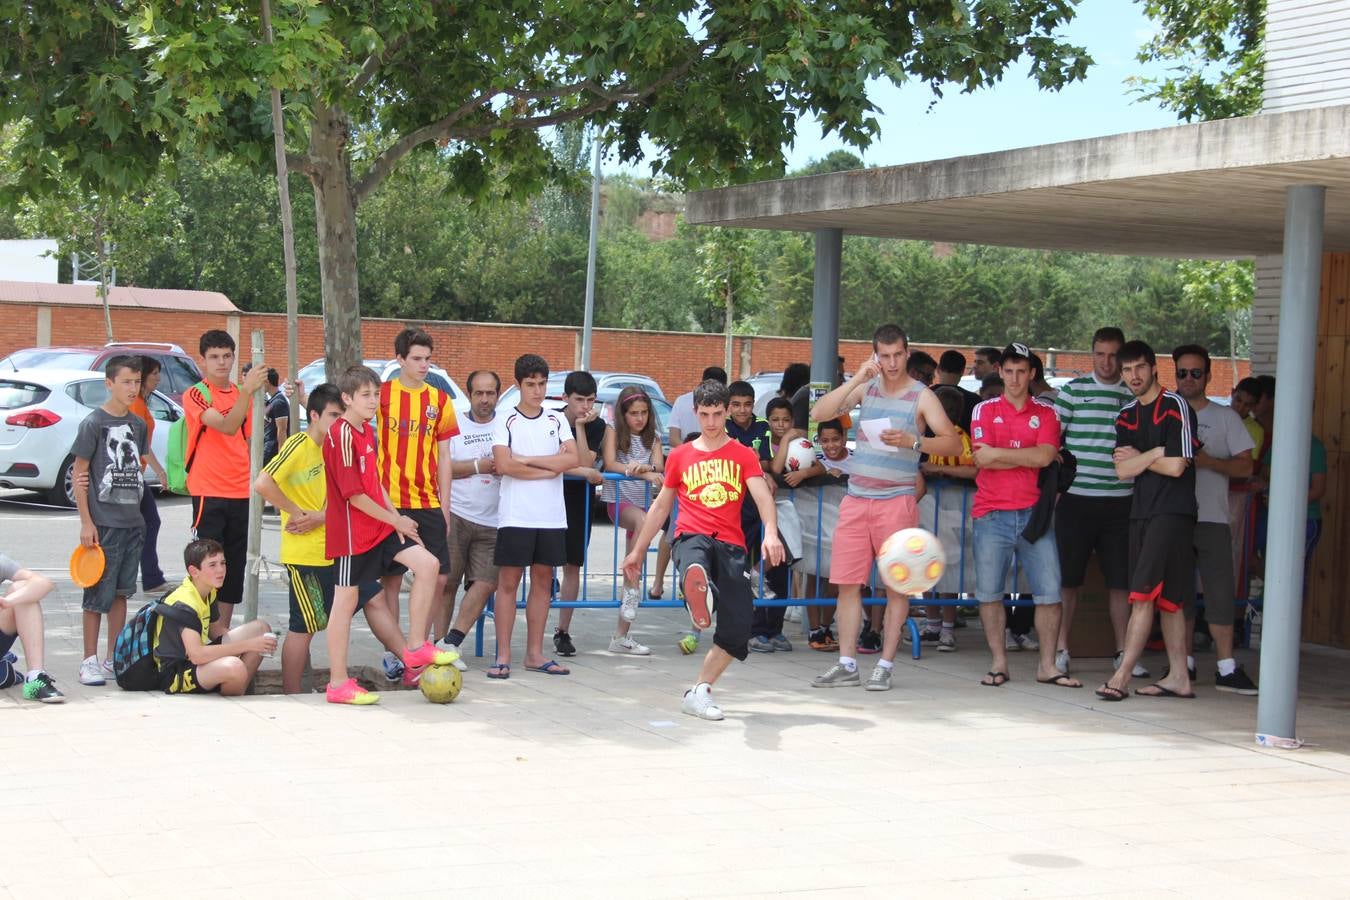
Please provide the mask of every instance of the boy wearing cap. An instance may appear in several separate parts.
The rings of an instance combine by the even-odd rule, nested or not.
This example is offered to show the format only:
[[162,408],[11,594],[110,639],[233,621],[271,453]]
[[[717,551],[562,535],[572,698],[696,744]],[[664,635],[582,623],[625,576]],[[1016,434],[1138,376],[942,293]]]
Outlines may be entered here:
[[[1032,589],[1035,608],[1035,627],[1041,636],[1057,635],[1061,616],[1060,571],[1053,528],[1031,542],[1024,535],[1040,497],[1039,475],[1058,455],[1061,436],[1060,424],[1052,403],[1030,396],[1032,376],[1031,352],[1025,344],[1011,343],[1003,352],[1001,366],[1004,394],[978,404],[972,414],[971,430],[972,454],[977,468],[976,491],[972,509],[977,590],[981,621],[992,658],[990,670],[980,684],[997,688],[1010,681],[1005,640],[1006,612],[1002,602],[1008,570],[1015,553]],[[1054,645],[1047,639],[1040,641],[1037,681],[1072,688],[1082,687],[1081,683],[1054,668]]]

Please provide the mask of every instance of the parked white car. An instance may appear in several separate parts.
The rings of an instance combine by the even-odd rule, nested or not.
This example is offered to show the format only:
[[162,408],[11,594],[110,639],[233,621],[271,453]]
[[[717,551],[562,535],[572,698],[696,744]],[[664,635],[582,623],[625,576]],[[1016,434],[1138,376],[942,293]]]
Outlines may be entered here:
[[[50,504],[74,506],[72,475],[74,457],[71,453],[80,423],[93,410],[102,405],[108,397],[105,379],[100,371],[35,368],[0,373],[0,461],[0,487],[26,489],[45,493]],[[163,393],[153,392],[146,404],[157,422],[151,446],[162,463],[166,455],[169,426],[184,414],[180,406]],[[144,473],[148,484],[158,486],[158,478],[152,469]]]

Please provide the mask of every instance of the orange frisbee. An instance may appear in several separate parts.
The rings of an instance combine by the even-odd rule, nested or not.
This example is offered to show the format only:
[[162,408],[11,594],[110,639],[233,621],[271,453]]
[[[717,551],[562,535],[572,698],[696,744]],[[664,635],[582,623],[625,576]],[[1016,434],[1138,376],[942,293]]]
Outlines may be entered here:
[[105,564],[105,556],[101,546],[97,545],[87,547],[81,544],[73,552],[70,559],[70,573],[72,580],[79,588],[90,588],[97,584],[103,575]]

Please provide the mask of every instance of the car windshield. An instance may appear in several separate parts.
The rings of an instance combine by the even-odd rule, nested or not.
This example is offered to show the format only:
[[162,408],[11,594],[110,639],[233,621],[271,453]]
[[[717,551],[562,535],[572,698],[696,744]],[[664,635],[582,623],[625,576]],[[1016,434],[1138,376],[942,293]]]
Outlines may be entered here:
[[51,392],[43,386],[21,381],[0,381],[0,410],[12,410],[36,404],[42,402]]
[[25,368],[39,368],[56,366],[69,369],[90,369],[99,356],[99,351],[55,348],[32,348],[14,352],[4,359],[0,364],[16,369]]

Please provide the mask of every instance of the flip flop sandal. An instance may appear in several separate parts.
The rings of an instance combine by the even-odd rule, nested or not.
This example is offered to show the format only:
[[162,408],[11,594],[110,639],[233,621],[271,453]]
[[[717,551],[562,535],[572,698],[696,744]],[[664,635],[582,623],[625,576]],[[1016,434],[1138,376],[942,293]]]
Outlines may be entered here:
[[565,669],[554,660],[550,660],[538,667],[526,666],[527,670],[548,675],[561,676],[569,675],[571,671]]
[[1009,675],[1003,672],[988,671],[985,677],[994,679],[991,682],[983,679],[979,682],[982,686],[993,687],[1000,687],[1011,680]]
[[510,678],[510,664],[498,663],[494,662],[486,671],[487,677],[491,679],[505,680]]
[[[1145,697],[1160,698],[1195,699],[1196,695],[1194,692],[1182,693],[1171,690],[1158,683],[1154,683],[1143,688],[1134,690],[1136,695]],[[1157,693],[1146,692],[1149,688],[1153,688]]]
[[1060,673],[1048,679],[1037,679],[1038,683],[1077,689],[1084,686],[1080,683],[1068,683],[1074,681],[1067,673]]
[[1105,683],[1094,691],[1095,695],[1103,701],[1112,702],[1121,702],[1129,696],[1126,692]]

